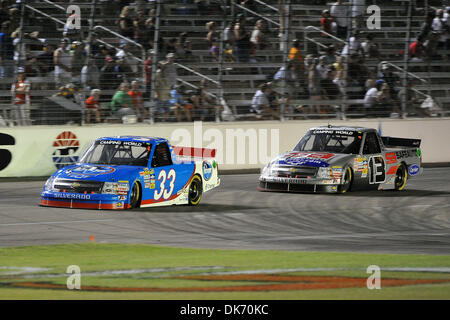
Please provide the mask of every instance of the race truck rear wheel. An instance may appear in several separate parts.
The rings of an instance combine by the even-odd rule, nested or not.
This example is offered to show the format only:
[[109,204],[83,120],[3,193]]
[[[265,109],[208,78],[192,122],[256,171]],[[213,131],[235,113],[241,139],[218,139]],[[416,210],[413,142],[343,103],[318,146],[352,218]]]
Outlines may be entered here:
[[350,167],[347,167],[342,178],[342,183],[338,188],[339,193],[345,193],[349,191],[350,191],[352,184],[353,179],[353,175],[352,171]]
[[405,165],[403,164],[401,164],[397,169],[395,180],[395,190],[400,191],[404,189],[406,185],[407,179],[407,170]]
[[136,181],[133,185],[131,192],[130,199],[130,209],[137,208],[140,206],[140,192],[141,194],[140,186]]
[[202,182],[201,178],[197,175],[195,175],[192,179],[189,186],[188,204],[191,205],[198,205],[201,199],[202,195]]

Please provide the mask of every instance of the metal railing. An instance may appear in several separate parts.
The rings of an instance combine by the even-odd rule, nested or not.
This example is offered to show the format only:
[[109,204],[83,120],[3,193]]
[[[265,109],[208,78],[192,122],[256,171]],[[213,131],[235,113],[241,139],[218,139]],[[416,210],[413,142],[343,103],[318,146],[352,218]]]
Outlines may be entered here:
[[262,19],[267,21],[268,22],[273,24],[278,27],[280,27],[280,23],[277,22],[271,19],[257,13],[243,6],[238,4],[233,0],[231,5],[234,7],[236,7],[245,11]]

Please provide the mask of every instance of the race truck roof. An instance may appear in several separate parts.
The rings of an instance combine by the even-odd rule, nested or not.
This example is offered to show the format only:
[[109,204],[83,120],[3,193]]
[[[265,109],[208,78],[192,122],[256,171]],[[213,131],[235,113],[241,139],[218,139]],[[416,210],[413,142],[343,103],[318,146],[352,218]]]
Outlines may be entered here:
[[370,132],[375,131],[377,130],[372,128],[368,128],[353,126],[317,126],[319,127],[314,127],[308,130],[310,131],[321,130],[339,131],[343,131],[362,132]]
[[163,142],[167,142],[167,139],[159,137],[155,137],[135,136],[131,136],[127,135],[129,136],[120,136],[106,137],[102,137],[95,140],[98,141],[114,141],[133,142],[140,143],[157,144]]

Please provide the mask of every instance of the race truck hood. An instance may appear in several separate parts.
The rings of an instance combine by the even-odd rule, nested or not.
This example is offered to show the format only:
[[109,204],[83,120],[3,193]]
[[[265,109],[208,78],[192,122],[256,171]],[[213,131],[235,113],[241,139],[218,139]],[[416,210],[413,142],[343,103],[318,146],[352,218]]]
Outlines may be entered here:
[[120,165],[122,166],[112,165],[105,165],[83,164],[78,164],[66,167],[59,170],[53,174],[53,177],[59,179],[82,180],[86,180],[104,182],[111,181],[128,180],[130,176],[135,176],[139,174],[139,172],[144,170],[143,167]]
[[270,166],[278,165],[283,166],[304,167],[328,167],[334,165],[345,165],[346,161],[354,155],[346,154],[331,153],[323,152],[305,152],[291,151],[280,155],[271,162]]

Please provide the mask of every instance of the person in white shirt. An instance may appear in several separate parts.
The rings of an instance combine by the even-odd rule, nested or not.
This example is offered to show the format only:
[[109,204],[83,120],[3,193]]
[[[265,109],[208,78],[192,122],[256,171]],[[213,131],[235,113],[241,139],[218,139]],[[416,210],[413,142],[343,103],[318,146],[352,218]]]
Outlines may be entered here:
[[381,86],[381,82],[378,82],[374,80],[368,81],[369,83],[367,84],[369,88],[366,93],[364,99],[364,106],[366,109],[370,109],[374,107],[378,102],[379,90],[377,89]]
[[342,39],[346,39],[347,37],[348,26],[350,17],[348,4],[344,4],[344,0],[338,0],[338,2],[337,2],[331,6],[330,11],[331,17],[333,18],[337,25],[337,37],[341,38]]
[[450,38],[448,20],[447,22],[447,17],[444,16],[444,10],[439,8],[436,12],[436,16],[433,20],[432,25],[432,30],[439,33],[439,40],[438,49],[446,49],[447,40]]
[[60,43],[60,47],[54,51],[55,79],[56,84],[58,88],[67,84],[72,81],[72,57],[68,49],[69,42],[67,38],[63,38]]
[[365,0],[351,0],[352,6],[352,8],[353,28],[357,30],[361,28],[362,28],[364,15],[366,10],[366,4]]
[[251,111],[257,114],[257,119],[262,120],[264,116],[272,116],[277,119],[280,119],[280,114],[274,110],[270,108],[270,103],[268,97],[271,91],[271,87],[265,83],[260,85],[252,100]]

